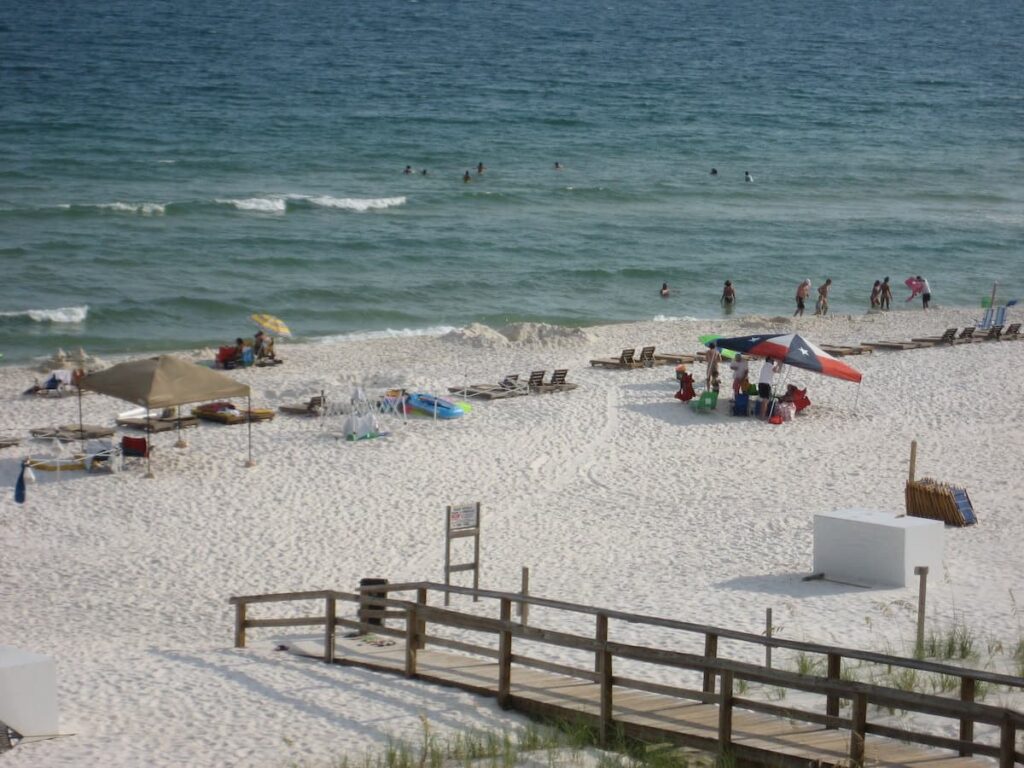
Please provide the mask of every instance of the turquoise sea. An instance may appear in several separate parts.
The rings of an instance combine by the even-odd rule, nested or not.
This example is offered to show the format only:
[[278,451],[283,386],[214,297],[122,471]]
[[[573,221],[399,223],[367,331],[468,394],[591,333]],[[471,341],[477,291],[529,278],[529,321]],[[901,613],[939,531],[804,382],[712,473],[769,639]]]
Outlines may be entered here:
[[[201,346],[251,333],[250,312],[279,314],[301,339],[530,319],[579,325],[660,317],[719,316],[722,280],[735,281],[741,313],[789,314],[797,282],[834,278],[834,312],[863,312],[873,279],[892,275],[900,310],[909,274],[929,277],[937,305],[976,305],[998,279],[1002,298],[1024,296],[1024,7],[1019,0],[862,0],[698,1],[458,0],[239,1],[71,0],[4,5],[0,19],[0,350],[10,362],[81,344],[94,353]],[[670,299],[657,297],[663,280],[674,289]]]

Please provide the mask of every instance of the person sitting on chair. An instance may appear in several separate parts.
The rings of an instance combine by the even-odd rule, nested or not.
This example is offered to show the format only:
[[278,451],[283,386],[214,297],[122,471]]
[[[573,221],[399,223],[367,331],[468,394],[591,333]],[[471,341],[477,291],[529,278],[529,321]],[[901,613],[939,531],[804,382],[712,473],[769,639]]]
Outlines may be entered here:
[[274,341],[272,337],[260,330],[254,335],[254,355],[256,360],[275,360],[274,345]]

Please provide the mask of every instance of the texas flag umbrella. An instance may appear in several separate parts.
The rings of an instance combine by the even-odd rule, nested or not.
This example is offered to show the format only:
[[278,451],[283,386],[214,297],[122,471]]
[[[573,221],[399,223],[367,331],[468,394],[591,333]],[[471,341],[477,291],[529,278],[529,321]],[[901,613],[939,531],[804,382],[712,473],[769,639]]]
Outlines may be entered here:
[[772,334],[757,335],[714,339],[717,347],[755,356],[769,357],[793,367],[820,373],[824,375],[853,382],[861,382],[862,374],[843,362],[830,355],[798,334],[773,335]]

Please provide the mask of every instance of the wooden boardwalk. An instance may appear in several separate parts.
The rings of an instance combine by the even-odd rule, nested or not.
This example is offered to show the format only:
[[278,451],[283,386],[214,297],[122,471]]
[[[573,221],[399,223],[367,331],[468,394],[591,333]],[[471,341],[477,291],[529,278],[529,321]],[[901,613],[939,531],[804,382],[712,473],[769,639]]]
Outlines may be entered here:
[[[849,732],[762,714],[736,710],[732,722],[733,754],[741,764],[809,766],[849,766]],[[615,686],[611,717],[627,735],[657,743],[672,742],[714,753],[718,750],[719,707]],[[539,670],[512,667],[509,708],[532,715],[570,721],[582,718],[596,726],[600,716],[600,685]],[[418,650],[416,679],[489,696],[497,697],[499,670],[497,662],[438,650]],[[941,768],[990,768],[996,763],[992,759],[960,757],[940,751],[877,737],[867,740],[865,765]],[[386,640],[370,634],[370,641],[360,637],[337,640],[334,663],[405,675],[406,648],[403,639]],[[323,659],[322,643],[310,640],[292,649],[312,658]]]
[[[1024,714],[1018,709],[981,703],[975,699],[979,684],[1019,695],[1024,689],[1024,678],[935,662],[804,642],[572,603],[529,595],[418,582],[367,586],[360,594],[328,590],[233,597],[236,647],[245,648],[247,631],[263,628],[322,627],[321,638],[292,639],[292,650],[332,663],[356,666],[495,697],[500,706],[532,715],[592,725],[603,744],[617,732],[651,743],[671,743],[729,757],[738,765],[804,768],[864,766],[994,766],[1009,768],[1024,763],[1017,736],[1024,731]],[[918,692],[846,677],[851,662],[933,676],[959,687],[959,697]],[[623,642],[613,637],[627,624],[634,635],[648,626],[703,637],[703,654],[666,649],[664,637],[658,647]],[[817,672],[799,673],[771,666],[772,648],[823,658]],[[322,612],[278,618],[252,618],[248,608],[267,603],[321,604]],[[763,647],[768,657],[763,665],[720,656],[719,640]],[[703,679],[698,689],[631,676],[651,666]],[[470,610],[442,607],[430,599],[457,594],[482,602]],[[566,632],[562,626],[573,617],[593,620],[593,633]],[[577,661],[558,663],[528,653],[545,646]],[[811,695],[791,702],[782,701],[788,691]],[[345,605],[359,608],[354,618],[338,614]],[[542,627],[537,624],[531,609],[544,611]],[[394,593],[415,593],[415,599],[394,599]],[[911,713],[910,719],[888,717],[886,713]],[[339,635],[338,628],[358,630],[348,636]],[[512,605],[518,606],[519,618],[512,620]]]

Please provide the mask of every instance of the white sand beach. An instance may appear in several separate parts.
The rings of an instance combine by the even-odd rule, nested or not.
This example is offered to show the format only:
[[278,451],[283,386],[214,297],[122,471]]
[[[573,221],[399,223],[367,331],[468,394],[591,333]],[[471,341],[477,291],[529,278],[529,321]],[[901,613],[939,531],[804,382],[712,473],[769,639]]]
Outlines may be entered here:
[[[626,371],[591,369],[587,360],[651,343],[664,352],[697,352],[699,333],[799,332],[816,343],[845,343],[935,335],[976,321],[976,310],[918,310],[856,316],[669,320],[566,331],[525,329],[517,342],[494,332],[313,344],[277,344],[283,366],[228,372],[253,387],[253,406],[274,407],[320,394],[345,402],[354,383],[374,394],[394,385],[432,390],[567,366],[576,391],[474,403],[471,414],[454,422],[390,421],[386,438],[353,443],[335,439],[341,418],[326,421],[284,416],[252,426],[256,467],[246,469],[245,427],[203,424],[187,433],[188,448],[175,449],[173,432],[154,436],[154,480],[136,465],[117,475],[86,475],[30,485],[26,504],[15,505],[12,488],[19,457],[49,448],[27,439],[28,429],[78,421],[76,398],[45,400],[19,395],[39,375],[24,368],[0,367],[3,430],[26,436],[21,446],[0,452],[0,643],[52,656],[57,662],[62,737],[18,746],[3,757],[4,766],[315,765],[384,745],[389,736],[416,738],[424,714],[437,731],[523,723],[490,699],[274,651],[281,632],[252,630],[247,650],[233,650],[231,595],[334,588],[352,591],[362,577],[442,581],[444,505],[471,500],[483,503],[482,587],[518,590],[521,566],[531,568],[531,591],[537,595],[756,632],[763,631],[765,608],[773,608],[778,635],[851,647],[906,653],[913,637],[915,589],[868,589],[801,579],[812,572],[813,514],[855,507],[901,514],[911,439],[919,442],[918,473],[967,487],[980,522],[974,527],[946,530],[944,569],[929,580],[929,624],[939,629],[960,621],[977,633],[983,652],[997,641],[1008,648],[1022,637],[1024,511],[1024,341],[980,343],[845,358],[865,376],[861,386],[794,370],[789,380],[807,387],[813,406],[781,427],[728,415],[724,396],[716,414],[698,415],[676,400],[672,366]],[[111,425],[126,403],[91,394],[83,398],[85,422]],[[997,652],[985,663],[1011,671]]]

